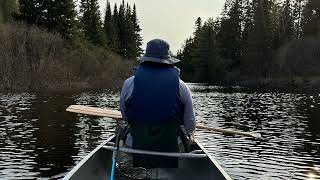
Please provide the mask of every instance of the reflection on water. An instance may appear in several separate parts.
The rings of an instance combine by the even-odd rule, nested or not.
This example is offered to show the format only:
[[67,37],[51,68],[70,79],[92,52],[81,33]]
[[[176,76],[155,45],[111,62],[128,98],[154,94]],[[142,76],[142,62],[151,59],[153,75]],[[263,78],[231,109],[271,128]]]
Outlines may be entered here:
[[192,88],[199,121],[214,127],[239,129],[244,131],[257,132],[261,133],[265,140],[261,141],[250,138],[240,137],[232,137],[200,131],[197,133],[197,137],[222,164],[235,179],[306,179],[311,172],[314,178],[320,178],[319,174],[320,162],[320,128],[318,119],[320,111],[320,97],[310,96],[302,94],[262,93],[224,93],[219,90],[215,91],[215,87],[196,86]]
[[[261,133],[265,140],[256,140],[252,138],[237,136],[231,136],[198,130],[196,134],[198,139],[223,166],[230,175],[235,179],[320,179],[320,120],[320,95],[272,93],[247,93],[240,87],[233,89],[190,84],[193,94],[194,102],[198,121],[213,127],[233,129]],[[46,178],[59,179],[97,145],[110,136],[115,124],[112,119],[84,116],[65,112],[65,108],[71,104],[80,104],[118,108],[118,94],[104,92],[104,93],[60,94],[52,94],[44,96],[29,94],[0,94],[0,179],[35,178]]]
[[97,106],[110,105],[114,104],[116,96],[112,95],[100,94],[96,95],[92,94],[68,95],[57,95],[39,96],[27,94],[7,94],[5,95],[0,95],[0,173],[0,179],[7,179],[28,178],[33,179],[37,177],[59,179],[68,171],[99,143],[111,135],[106,131],[114,126],[110,120],[111,119],[82,117],[65,111],[66,107],[72,104],[78,103],[85,104],[92,104]]

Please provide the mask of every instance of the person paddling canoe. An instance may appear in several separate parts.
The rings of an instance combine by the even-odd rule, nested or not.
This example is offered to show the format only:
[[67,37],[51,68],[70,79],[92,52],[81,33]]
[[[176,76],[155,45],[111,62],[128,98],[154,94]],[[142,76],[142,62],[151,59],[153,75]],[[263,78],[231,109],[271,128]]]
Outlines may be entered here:
[[[120,107],[123,118],[130,126],[126,144],[135,149],[140,149],[167,152],[178,152],[178,138],[180,130],[180,125],[183,125],[186,133],[192,135],[195,129],[196,124],[191,94],[189,88],[180,78],[180,70],[174,64],[181,61],[170,56],[169,45],[166,41],[159,39],[155,39],[148,42],[145,55],[138,60],[141,62],[134,75],[126,80],[123,85],[120,97]],[[133,155],[133,165],[137,167],[154,168],[158,167],[173,168],[177,168],[177,158],[172,158],[141,155]]]

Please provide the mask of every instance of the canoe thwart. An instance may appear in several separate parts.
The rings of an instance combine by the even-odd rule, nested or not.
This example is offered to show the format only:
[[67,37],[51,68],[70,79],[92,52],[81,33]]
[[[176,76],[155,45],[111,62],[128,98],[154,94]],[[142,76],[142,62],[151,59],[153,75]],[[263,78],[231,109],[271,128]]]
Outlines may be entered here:
[[189,153],[193,154],[204,154],[203,150],[194,150]]
[[[163,156],[170,157],[185,158],[189,158],[193,159],[200,158],[207,158],[207,155],[205,154],[200,154],[186,153],[182,153],[164,152],[160,152],[144,150],[133,149],[124,147],[119,147],[118,151],[126,153],[135,154],[142,154],[146,155]],[[114,150],[114,148],[115,147],[106,145],[102,147],[108,150]]]

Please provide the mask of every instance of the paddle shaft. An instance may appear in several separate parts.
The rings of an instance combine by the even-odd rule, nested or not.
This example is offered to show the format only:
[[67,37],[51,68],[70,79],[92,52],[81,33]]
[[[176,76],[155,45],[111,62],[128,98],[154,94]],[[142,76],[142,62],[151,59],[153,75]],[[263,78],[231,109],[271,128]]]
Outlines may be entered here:
[[202,125],[198,125],[196,126],[198,129],[202,129],[206,130],[219,132],[227,134],[231,134],[236,135],[234,134],[241,135],[251,137],[256,137],[256,135],[250,133],[235,131],[231,130],[221,129],[213,128]]
[[[120,111],[113,110],[109,109],[104,109],[92,107],[77,105],[70,105],[66,110],[70,112],[79,113],[83,114],[100,116],[105,117],[109,117],[114,119],[118,121],[122,119],[122,116]],[[256,134],[252,133],[242,132],[217,128],[213,128],[202,125],[197,125],[196,128],[201,129],[212,131],[220,132],[223,133],[236,135],[240,135],[257,138],[261,138],[261,135],[257,133]]]

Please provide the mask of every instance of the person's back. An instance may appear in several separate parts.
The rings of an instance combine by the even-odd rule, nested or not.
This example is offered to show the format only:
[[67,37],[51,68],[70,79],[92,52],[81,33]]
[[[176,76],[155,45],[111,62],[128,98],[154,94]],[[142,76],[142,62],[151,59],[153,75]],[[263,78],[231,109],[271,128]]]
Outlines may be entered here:
[[[123,115],[130,126],[130,133],[132,137],[132,148],[139,149],[167,152],[178,152],[178,147],[177,140],[179,133],[180,124],[185,124],[185,103],[181,97],[189,93],[181,93],[183,89],[189,88],[181,88],[181,81],[179,77],[180,70],[172,64],[180,61],[169,56],[169,45],[164,41],[156,39],[149,42],[147,48],[146,54],[140,59],[142,61],[133,78],[129,78],[125,83],[121,95],[120,103]],[[140,166],[148,168],[161,167],[177,167],[177,159],[142,155],[134,155],[134,166]],[[191,123],[188,122],[189,126],[189,131],[194,129],[195,123],[193,110],[191,102],[191,115],[186,115]],[[188,96],[189,100],[192,98]]]

